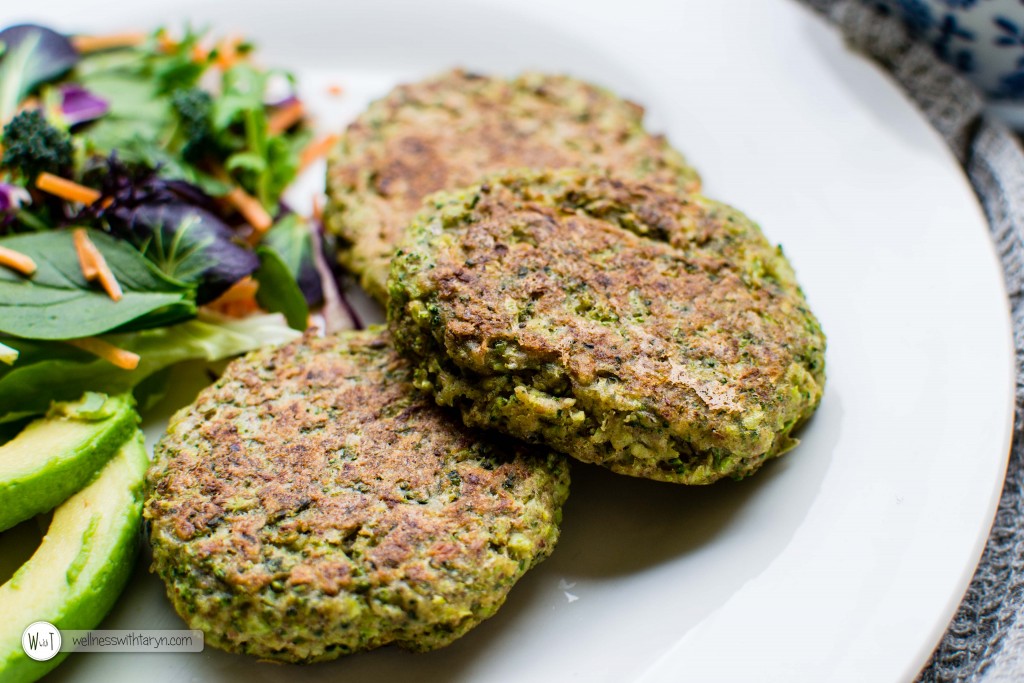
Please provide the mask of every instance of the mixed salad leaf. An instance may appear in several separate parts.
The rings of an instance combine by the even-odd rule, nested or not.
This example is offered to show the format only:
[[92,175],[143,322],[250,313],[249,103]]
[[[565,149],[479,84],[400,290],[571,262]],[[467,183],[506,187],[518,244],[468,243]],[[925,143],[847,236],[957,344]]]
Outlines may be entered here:
[[0,64],[0,121],[7,121],[12,117],[20,103],[37,87],[61,76],[75,66],[79,59],[79,54],[67,37],[49,28],[30,25],[20,25],[7,28],[0,32],[0,42],[3,46],[3,60]]
[[[0,32],[0,423],[45,410],[49,402],[91,391],[116,393],[148,382],[170,364],[189,358],[219,358],[257,347],[261,333],[269,343],[295,335],[282,332],[283,320],[295,331],[306,329],[311,313],[337,287],[324,266],[321,230],[283,205],[282,196],[308,160],[313,134],[290,73],[258,68],[251,59],[253,45],[238,39],[217,40],[188,28],[178,37],[163,28],[137,40],[88,42],[39,25],[19,25]],[[210,317],[225,313],[262,321],[259,326],[239,333],[240,320]],[[118,351],[117,360],[101,351]]]
[[109,343],[140,355],[138,368],[113,372],[108,362],[65,343],[10,338],[7,342],[19,355],[19,361],[11,366],[0,365],[0,424],[45,412],[52,401],[76,399],[88,390],[112,395],[132,390],[165,368],[189,360],[217,361],[256,349],[263,345],[284,343],[298,337],[299,333],[285,325],[280,314],[260,314],[237,320],[202,312],[197,318],[182,323],[130,333],[109,335],[102,338]]
[[131,245],[99,232],[90,231],[90,238],[103,255],[123,289],[123,299],[115,301],[86,280],[79,265],[70,230],[16,235],[0,239],[0,245],[29,256],[39,266],[32,278],[27,279],[7,269],[0,269],[0,332],[27,339],[52,340],[72,339],[101,334],[116,329],[136,329],[174,323],[194,316],[196,312],[194,290],[186,284],[168,277]]
[[108,204],[87,206],[73,218],[74,224],[98,224],[107,232],[133,245],[166,275],[196,287],[196,303],[203,304],[213,300],[241,279],[252,274],[259,267],[259,257],[249,244],[238,239],[236,230],[220,215],[215,201],[196,187],[179,180],[166,180],[159,177],[156,170],[143,166],[129,167],[114,154],[103,166],[86,171],[86,178],[94,178]]

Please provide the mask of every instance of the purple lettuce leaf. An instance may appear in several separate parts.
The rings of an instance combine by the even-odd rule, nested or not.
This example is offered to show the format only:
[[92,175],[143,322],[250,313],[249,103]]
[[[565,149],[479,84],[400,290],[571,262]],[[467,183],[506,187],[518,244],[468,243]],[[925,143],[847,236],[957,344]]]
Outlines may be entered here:
[[60,86],[61,104],[61,112],[65,121],[69,127],[97,119],[108,113],[110,106],[108,101],[77,84],[69,83]]
[[97,202],[84,210],[72,221],[103,226],[112,234],[132,243],[167,275],[197,287],[197,303],[202,304],[214,300],[236,282],[254,272],[259,266],[259,258],[219,214],[216,202],[198,188],[183,181],[162,179],[153,169],[129,166],[113,156],[101,166],[91,170],[100,180],[102,194],[109,201]]
[[12,117],[21,101],[40,85],[54,80],[74,67],[80,57],[78,52],[67,37],[46,27],[32,24],[10,26],[0,32],[0,42],[4,47],[0,60],[0,121],[6,121]]

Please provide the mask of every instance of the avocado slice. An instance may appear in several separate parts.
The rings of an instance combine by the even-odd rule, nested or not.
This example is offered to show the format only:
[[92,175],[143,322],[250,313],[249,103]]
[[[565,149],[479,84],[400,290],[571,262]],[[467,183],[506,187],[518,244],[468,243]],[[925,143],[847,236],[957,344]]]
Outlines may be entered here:
[[0,446],[0,532],[24,520],[53,508],[85,485],[135,429],[138,418],[131,395],[109,397],[104,394],[88,392],[79,401],[55,403],[45,417],[32,422],[14,438]]
[[48,531],[36,552],[0,589],[0,603],[5,617],[0,623],[0,681],[11,683],[34,681],[56,666],[68,653],[61,653],[47,661],[33,661],[22,651],[21,643],[22,631],[34,621],[48,621],[60,629],[90,629],[96,627],[114,604],[130,577],[139,543],[143,499],[142,486],[148,462],[141,432],[137,431],[102,469],[95,480],[56,509]]

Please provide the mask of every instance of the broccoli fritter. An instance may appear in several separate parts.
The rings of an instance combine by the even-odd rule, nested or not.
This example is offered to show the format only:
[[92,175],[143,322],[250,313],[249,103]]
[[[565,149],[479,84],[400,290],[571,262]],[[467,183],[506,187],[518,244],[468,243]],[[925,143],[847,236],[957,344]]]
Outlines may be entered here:
[[613,178],[605,173],[565,170],[509,172],[462,191],[433,195],[413,223],[392,264],[388,316],[397,347],[417,364],[416,385],[434,392],[437,403],[459,408],[467,425],[492,428],[625,474],[688,484],[710,483],[724,476],[743,477],[795,445],[791,430],[815,410],[823,392],[825,339],[780,249],[768,244],[757,225],[729,206],[667,187]]
[[518,578],[552,552],[568,487],[568,463],[564,457],[518,443],[496,443],[458,423],[412,387],[409,365],[394,352],[386,333],[376,330],[325,338],[310,336],[278,349],[263,349],[233,363],[219,381],[173,418],[148,475],[146,511],[153,551],[153,568],[165,582],[171,602],[190,627],[204,630],[209,645],[286,662],[320,661],[392,643],[420,652],[447,645],[497,610]]
[[400,86],[372,105],[348,127],[328,164],[328,202],[325,225],[339,237],[339,259],[373,297],[384,303],[389,262],[401,233],[420,207],[424,197],[438,190],[451,190],[475,183],[487,173],[514,168],[600,167],[613,169],[620,175],[675,184],[690,191],[699,188],[699,176],[662,136],[649,134],[642,126],[643,108],[601,88],[566,76],[527,73],[510,80],[453,70],[421,82]]

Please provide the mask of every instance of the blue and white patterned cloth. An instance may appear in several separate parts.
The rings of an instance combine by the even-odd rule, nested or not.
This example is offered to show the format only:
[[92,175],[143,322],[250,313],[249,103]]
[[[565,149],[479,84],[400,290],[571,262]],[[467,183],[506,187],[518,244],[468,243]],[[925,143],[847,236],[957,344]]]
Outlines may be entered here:
[[1024,101],[1024,0],[875,0],[876,5],[900,17],[913,36],[930,44],[938,56],[969,78],[990,97],[996,100],[1013,100]]

